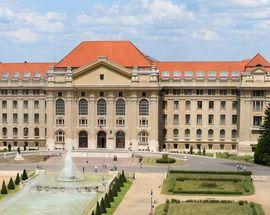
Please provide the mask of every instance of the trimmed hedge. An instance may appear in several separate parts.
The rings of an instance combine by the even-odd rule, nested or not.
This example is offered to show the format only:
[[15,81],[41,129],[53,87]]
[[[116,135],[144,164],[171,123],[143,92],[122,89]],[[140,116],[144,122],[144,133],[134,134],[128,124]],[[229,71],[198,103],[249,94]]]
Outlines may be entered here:
[[169,158],[168,155],[169,154],[164,154],[163,153],[162,158],[160,158],[156,159],[156,163],[169,164],[167,163],[171,164],[169,163],[174,163],[177,161],[173,158]]
[[203,178],[199,177],[201,178],[195,178],[183,177],[179,177],[175,179],[177,180],[175,181],[179,181],[182,182],[186,180],[199,181],[231,181],[235,183],[243,181],[241,179],[235,178]]
[[250,171],[199,171],[183,170],[169,170],[169,173],[174,173],[191,174],[213,174],[230,175],[238,175],[251,176],[252,174],[252,172]]
[[173,192],[171,193],[176,194],[218,194],[233,195],[243,195],[243,192],[241,191],[212,191],[208,190],[202,191],[196,191],[180,190],[173,190]]

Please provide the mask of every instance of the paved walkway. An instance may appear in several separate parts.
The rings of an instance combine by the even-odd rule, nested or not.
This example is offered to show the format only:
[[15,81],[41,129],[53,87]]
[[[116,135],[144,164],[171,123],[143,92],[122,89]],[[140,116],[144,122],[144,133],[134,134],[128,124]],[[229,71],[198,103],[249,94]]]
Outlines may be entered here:
[[146,215],[150,213],[150,206],[151,202],[150,197],[150,192],[152,188],[154,195],[153,199],[155,203],[155,206],[165,202],[166,200],[172,198],[181,200],[196,199],[213,199],[224,200],[243,200],[252,201],[261,204],[263,207],[266,215],[270,213],[269,195],[270,191],[270,176],[258,176],[254,177],[254,183],[256,192],[254,195],[246,196],[192,196],[184,195],[186,196],[174,195],[166,195],[160,194],[162,183],[164,178],[164,174],[160,173],[138,173],[136,179],[127,193],[125,197],[115,212],[115,215],[122,215],[124,214],[135,215],[139,214]]

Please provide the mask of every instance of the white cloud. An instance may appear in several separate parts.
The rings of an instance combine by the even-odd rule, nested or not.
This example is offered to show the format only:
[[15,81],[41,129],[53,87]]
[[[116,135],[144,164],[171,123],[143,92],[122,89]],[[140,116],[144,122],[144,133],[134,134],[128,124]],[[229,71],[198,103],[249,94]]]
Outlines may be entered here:
[[240,6],[252,7],[265,6],[269,4],[270,4],[270,0],[226,0],[230,2],[228,3],[232,3]]
[[33,43],[38,41],[39,39],[39,35],[35,33],[32,32],[28,29],[20,28],[22,29],[20,29],[13,31],[9,31],[4,33],[6,37],[10,37],[14,42],[18,43]]
[[196,30],[193,34],[193,37],[199,39],[207,41],[210,41],[217,40],[219,37],[217,33],[211,30],[207,29],[201,29],[197,31]]

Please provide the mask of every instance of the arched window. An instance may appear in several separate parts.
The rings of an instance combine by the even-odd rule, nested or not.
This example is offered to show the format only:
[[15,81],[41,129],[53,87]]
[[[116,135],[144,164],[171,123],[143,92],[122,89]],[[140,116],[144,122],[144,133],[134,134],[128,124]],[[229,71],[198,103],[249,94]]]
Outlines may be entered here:
[[139,143],[144,144],[148,143],[148,133],[144,131],[139,132],[139,136],[138,134],[139,138]]
[[173,132],[173,138],[176,138],[174,139],[178,138],[179,132],[179,130],[178,129],[174,129]]
[[106,115],[106,101],[103,99],[99,99],[97,103],[97,115]]
[[125,133],[122,131],[118,131],[116,134],[116,148],[125,148]]
[[202,130],[201,129],[197,129],[196,132],[196,137],[197,139],[201,139],[202,137]]
[[16,137],[18,136],[18,128],[14,127],[16,128],[13,128],[13,136]]
[[142,99],[139,104],[139,114],[140,116],[144,116],[149,115],[149,103],[146,99]]
[[35,137],[39,137],[39,128],[35,128],[34,131],[34,135]]
[[56,142],[59,143],[64,143],[65,141],[65,135],[64,131],[59,130],[59,131],[56,132]]
[[87,100],[83,99],[82,98],[79,102],[79,115],[88,115],[88,104]]
[[221,130],[220,131],[220,139],[225,139],[225,130],[223,129]]
[[208,139],[213,139],[213,137],[214,131],[211,129],[209,129],[208,132]]
[[190,129],[185,129],[185,139],[190,139]]
[[2,129],[2,134],[3,136],[7,136],[7,129],[8,128],[4,127]]
[[29,130],[26,126],[23,130],[24,137],[30,136],[29,135]]
[[232,130],[231,134],[231,138],[234,139],[238,138],[237,137],[237,130],[233,129],[235,130]]
[[60,99],[59,98],[56,102],[56,115],[65,115],[65,104],[64,100]]
[[116,106],[116,115],[125,115],[125,101],[123,99],[119,99],[118,101],[117,99]]

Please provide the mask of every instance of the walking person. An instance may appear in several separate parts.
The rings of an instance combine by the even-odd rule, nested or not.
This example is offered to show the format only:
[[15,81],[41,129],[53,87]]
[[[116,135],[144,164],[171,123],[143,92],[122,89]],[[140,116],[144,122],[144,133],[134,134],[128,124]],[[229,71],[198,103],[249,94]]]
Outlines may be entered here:
[[95,173],[97,173],[98,168],[97,167],[96,165],[94,168]]

